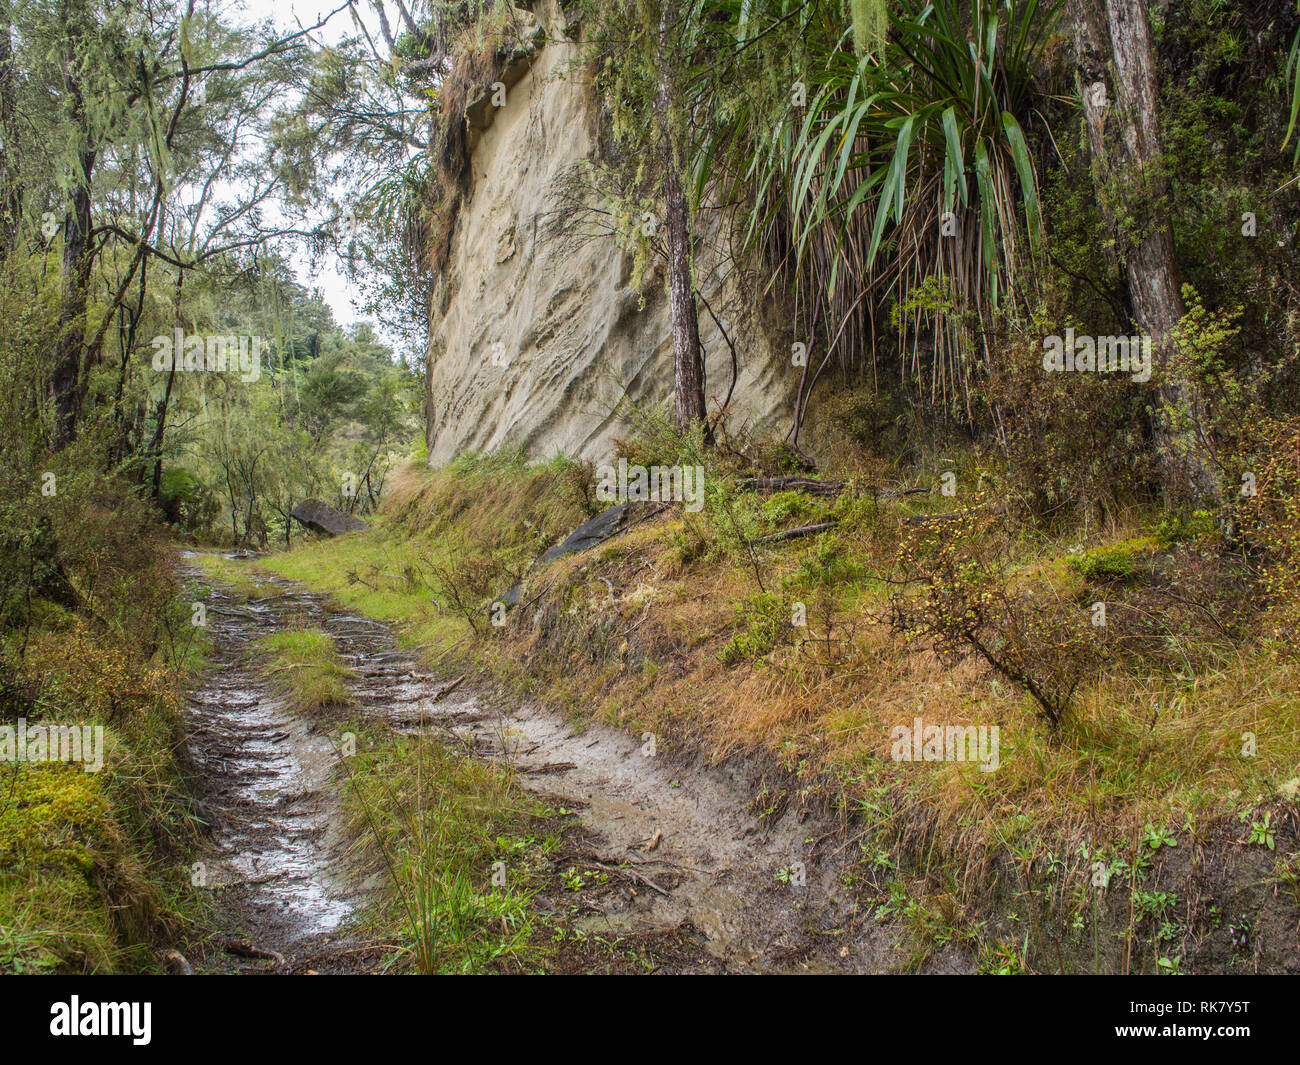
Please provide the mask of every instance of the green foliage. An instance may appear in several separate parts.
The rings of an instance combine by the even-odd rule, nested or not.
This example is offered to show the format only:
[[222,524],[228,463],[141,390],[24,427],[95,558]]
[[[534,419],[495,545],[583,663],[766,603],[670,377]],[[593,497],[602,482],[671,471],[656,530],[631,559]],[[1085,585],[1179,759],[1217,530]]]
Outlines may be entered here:
[[989,428],[996,430],[997,476],[1006,480],[1008,501],[1047,521],[1073,511],[1095,515],[1117,507],[1155,479],[1155,465],[1146,441],[1144,422],[1148,401],[1146,389],[1125,375],[1043,372],[1043,337],[1063,334],[1068,322],[1037,315],[1007,320],[1005,334],[992,344],[990,372],[979,395],[979,407]]
[[[1229,313],[1241,334],[1224,349],[1228,367],[1248,382],[1260,370],[1271,374],[1278,394],[1294,394],[1296,337],[1291,286],[1281,281],[1294,272],[1289,242],[1284,238],[1300,221],[1300,202],[1278,190],[1289,189],[1295,174],[1295,158],[1278,150],[1286,137],[1295,84],[1286,85],[1287,54],[1294,41],[1300,10],[1295,4],[1278,5],[1265,27],[1255,25],[1249,8],[1210,0],[1181,0],[1152,22],[1160,65],[1158,88],[1164,158],[1160,168],[1170,181],[1169,206],[1180,276],[1193,286],[1207,310]],[[1229,168],[1219,164],[1220,157],[1234,160]],[[1289,358],[1291,367],[1279,375]]]
[[907,533],[899,546],[894,570],[901,584],[919,588],[894,593],[889,600],[890,627],[910,641],[923,640],[942,655],[975,653],[1007,679],[1024,687],[1050,724],[1059,725],[1069,709],[1076,690],[1093,667],[1097,645],[1085,611],[1049,587],[1038,587],[1030,597],[1014,585],[1005,562],[1005,546],[993,520],[976,504],[962,509],[954,520],[926,523]]
[[[764,83],[775,70],[789,79],[778,97],[746,106],[722,104],[696,152],[697,191],[719,182],[725,196],[745,204],[744,237],[751,246],[768,240],[788,221],[793,273],[798,291],[830,321],[831,351],[847,366],[875,339],[871,311],[858,296],[877,287],[908,307],[911,290],[932,274],[941,278],[963,303],[963,312],[986,323],[1008,297],[1032,291],[1035,254],[1043,235],[1037,176],[1024,129],[1031,113],[1032,82],[1060,6],[1056,3],[1003,5],[991,0],[927,4],[908,0],[891,6],[889,32],[874,55],[859,59],[840,46],[841,32],[832,8],[814,5],[800,22],[802,45],[788,56],[757,51],[743,61],[745,81]],[[937,372],[910,371],[935,383],[927,398],[941,404],[967,404],[969,324],[945,308],[915,306],[907,329],[934,328]],[[730,29],[734,35],[741,17],[755,29],[788,23],[781,6],[743,3]],[[960,256],[941,255],[941,238],[960,235]],[[806,88],[806,109],[792,100],[790,84]],[[1021,248],[1021,225],[1028,232],[1029,249]],[[864,25],[855,6],[854,31]]]
[[161,480],[159,494],[159,503],[169,521],[187,531],[195,533],[208,531],[218,516],[220,505],[216,495],[194,473],[181,467],[172,467],[164,470]]
[[[42,262],[19,250],[0,262],[0,393],[0,472],[8,486],[0,510],[0,724],[29,721],[104,728],[103,771],[89,774],[78,764],[0,763],[0,970],[110,972],[151,966],[150,936],[175,933],[181,919],[176,909],[194,902],[166,889],[177,863],[196,842],[191,821],[180,802],[182,786],[175,754],[182,744],[177,680],[198,643],[154,509],[119,464],[114,420],[88,410],[78,439],[58,452],[50,451],[49,350],[57,304]],[[185,477],[172,479],[173,499],[187,494],[194,485]]]
[[866,574],[862,562],[834,536],[825,534],[818,537],[812,547],[804,553],[797,568],[787,580],[786,586],[793,589],[840,588],[861,579]]
[[80,626],[69,630],[33,633],[24,648],[10,631],[0,634],[0,688],[6,701],[20,700],[0,715],[5,725],[24,715],[31,725],[50,723],[104,728],[101,771],[87,773],[81,764],[4,762],[0,768],[0,971],[113,972],[150,966],[149,937],[174,933],[182,919],[177,906],[193,907],[195,901],[170,890],[167,884],[180,882],[174,867],[196,842],[193,826],[179,802],[181,779],[173,754],[181,744],[179,703],[174,688],[174,674],[103,631],[93,633]]
[[1178,511],[1165,514],[1157,524],[1151,537],[1161,549],[1167,549],[1181,542],[1210,539],[1218,533],[1219,527],[1215,514],[1209,510],[1199,509],[1190,514]]
[[1250,828],[1249,843],[1266,847],[1270,850],[1275,850],[1275,828],[1271,820],[1271,813],[1266,811],[1262,821],[1252,822]]
[[711,457],[704,443],[702,427],[694,426],[684,431],[677,428],[671,408],[666,405],[648,406],[626,403],[619,410],[628,421],[631,430],[626,438],[616,440],[616,455],[627,459],[629,465],[690,466],[706,464]]
[[1233,368],[1241,360],[1231,357],[1239,343],[1241,309],[1214,311],[1206,307],[1194,289],[1188,284],[1182,289],[1186,312],[1171,334],[1171,353],[1162,372],[1171,380],[1181,381],[1195,393],[1191,406],[1166,403],[1159,414],[1200,463],[1213,467],[1220,478],[1235,480],[1237,471],[1229,468],[1230,457],[1240,453],[1244,439],[1251,435],[1251,427],[1262,413],[1258,401],[1271,371],[1260,370],[1248,378]]
[[[1252,548],[1269,604],[1269,631],[1283,647],[1294,648],[1294,631],[1300,623],[1300,417],[1280,418],[1274,416],[1261,419],[1254,424],[1249,452],[1242,457],[1241,464],[1250,474],[1251,482],[1243,485],[1237,501],[1243,538]],[[1254,494],[1245,494],[1245,488],[1253,486]]]
[[[322,498],[346,510],[365,512],[374,509],[393,464],[403,458],[419,405],[418,382],[407,368],[397,365],[366,323],[342,330],[323,304],[277,274],[279,267],[274,263],[248,287],[228,291],[220,313],[211,306],[206,288],[196,290],[191,312],[212,331],[230,327],[267,337],[271,348],[263,374],[249,382],[236,375],[179,375],[171,388],[172,425],[163,446],[164,481],[174,461],[184,463],[186,483],[198,501],[169,504],[167,492],[160,493],[169,518],[203,538],[220,538],[223,524],[229,541],[263,546],[273,538],[288,546],[297,527],[289,518],[293,507],[307,498]],[[167,382],[153,381],[150,394],[158,396]]]
[[[1295,132],[1298,117],[1300,117],[1300,33],[1297,33],[1290,50],[1286,70],[1287,76],[1291,83],[1291,104],[1286,136],[1283,142],[1283,148],[1287,145]],[[1300,163],[1300,142],[1298,140],[1295,151],[1295,160]]]
[[[513,786],[507,777],[492,767],[463,758],[430,740],[401,738],[367,744],[345,763],[348,776],[345,798],[351,830],[362,841],[369,862],[385,875],[386,896],[381,908],[381,919],[400,928],[402,964],[422,973],[477,973],[525,951],[532,933],[528,903],[536,890],[528,886],[530,872],[544,856],[544,846],[529,831],[544,809]],[[507,873],[504,887],[492,883],[492,861],[504,862]]]
[[790,605],[779,597],[764,592],[746,597],[736,608],[736,624],[740,627],[720,653],[722,661],[728,664],[757,659],[767,655],[786,639],[792,630]]
[[1150,550],[1152,542],[1144,541],[1121,542],[1094,549],[1068,559],[1068,565],[1089,583],[1125,582],[1134,577],[1139,559]]
[[812,505],[808,497],[797,491],[785,491],[772,494],[763,503],[760,509],[763,518],[775,528],[794,518],[808,513]]

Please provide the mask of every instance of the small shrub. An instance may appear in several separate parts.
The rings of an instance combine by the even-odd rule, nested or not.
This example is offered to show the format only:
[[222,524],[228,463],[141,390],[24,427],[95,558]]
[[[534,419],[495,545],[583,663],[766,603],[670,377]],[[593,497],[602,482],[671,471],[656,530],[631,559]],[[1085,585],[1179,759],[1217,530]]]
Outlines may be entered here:
[[801,516],[809,512],[813,508],[807,497],[796,491],[785,491],[775,493],[765,500],[760,509],[762,516],[774,529],[793,518]]
[[1135,576],[1139,558],[1154,542],[1140,541],[1119,543],[1093,549],[1080,556],[1070,557],[1067,564],[1086,581],[1097,584],[1127,582]]
[[721,660],[727,664],[756,659],[768,654],[778,646],[791,630],[789,605],[778,597],[765,593],[757,593],[746,598],[737,608],[737,623],[740,628],[731,638],[721,653]]
[[926,523],[908,532],[900,546],[894,567],[904,585],[919,585],[920,592],[900,591],[890,598],[889,619],[892,629],[910,640],[928,640],[939,655],[976,654],[1006,678],[1026,688],[1050,723],[1060,724],[1080,683],[1094,666],[1096,648],[1086,612],[1048,586],[1015,589],[1003,560],[1005,547],[991,517],[976,505],[950,521]]

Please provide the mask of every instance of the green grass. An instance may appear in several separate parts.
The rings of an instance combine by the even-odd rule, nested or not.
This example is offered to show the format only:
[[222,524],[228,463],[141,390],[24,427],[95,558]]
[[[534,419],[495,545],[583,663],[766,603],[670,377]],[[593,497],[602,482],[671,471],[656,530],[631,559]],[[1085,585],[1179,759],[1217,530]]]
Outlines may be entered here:
[[202,552],[187,560],[209,576],[218,580],[231,591],[244,598],[254,598],[266,594],[266,587],[249,573],[247,563],[239,560],[230,560],[215,552]]
[[1072,570],[1091,583],[1124,582],[1133,577],[1144,555],[1148,556],[1157,544],[1153,537],[1105,545],[1067,559],[1067,564]]
[[355,674],[343,661],[330,635],[318,629],[305,628],[277,632],[261,639],[258,646],[267,657],[267,674],[273,686],[288,698],[297,711],[308,713],[331,707],[346,706],[352,702],[348,682]]
[[558,842],[544,823],[553,811],[515,786],[507,774],[448,750],[435,740],[363,734],[356,755],[345,762],[344,806],[349,828],[364,864],[383,875],[386,888],[370,914],[378,933],[399,943],[395,967],[425,973],[466,973],[533,968],[546,951],[529,905]]

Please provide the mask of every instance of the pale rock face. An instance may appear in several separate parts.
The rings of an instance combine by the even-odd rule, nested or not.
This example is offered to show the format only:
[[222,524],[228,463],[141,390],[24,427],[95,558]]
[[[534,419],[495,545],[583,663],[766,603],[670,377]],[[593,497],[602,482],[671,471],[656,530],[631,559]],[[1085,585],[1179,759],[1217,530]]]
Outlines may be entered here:
[[[529,68],[512,70],[502,79],[509,86],[504,107],[471,106],[472,186],[458,222],[443,283],[450,296],[432,324],[429,352],[429,461],[438,467],[465,450],[523,446],[534,459],[562,453],[599,462],[612,459],[613,439],[629,430],[615,410],[624,394],[641,406],[671,402],[673,382],[670,325],[663,275],[658,271],[640,292],[629,287],[633,260],[591,222],[577,232],[556,233],[565,220],[564,185],[593,150],[593,102],[577,64],[578,48],[563,36],[564,18],[553,0],[537,6],[549,33]],[[786,428],[799,371],[791,365],[789,340],[778,323],[760,324],[755,298],[743,296],[733,279],[719,279],[716,258],[701,250],[696,261],[697,283],[736,344],[740,371],[732,402],[733,419],[762,428]],[[706,351],[706,396],[711,410],[725,398],[732,376],[730,350],[701,303],[699,328]]]

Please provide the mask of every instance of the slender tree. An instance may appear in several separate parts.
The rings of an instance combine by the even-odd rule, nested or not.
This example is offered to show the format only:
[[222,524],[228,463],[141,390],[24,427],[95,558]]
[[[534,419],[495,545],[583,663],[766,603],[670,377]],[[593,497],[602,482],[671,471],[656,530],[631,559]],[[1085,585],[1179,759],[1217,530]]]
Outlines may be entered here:
[[701,424],[708,436],[704,390],[704,367],[699,332],[692,263],[690,210],[682,186],[683,152],[674,109],[682,106],[679,84],[682,63],[674,31],[680,31],[682,15],[676,0],[662,0],[657,33],[656,61],[660,74],[653,101],[654,127],[663,172],[662,192],[665,208],[664,240],[666,248],[674,371],[674,414],[679,431]]

